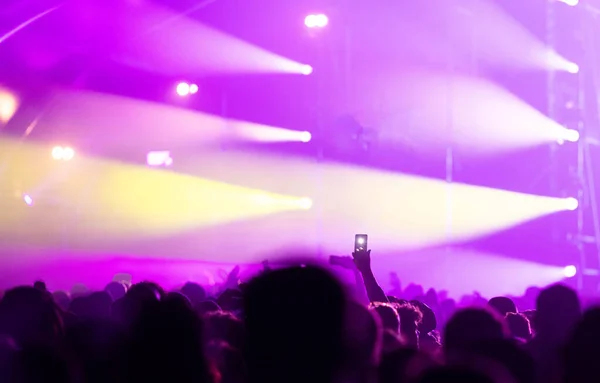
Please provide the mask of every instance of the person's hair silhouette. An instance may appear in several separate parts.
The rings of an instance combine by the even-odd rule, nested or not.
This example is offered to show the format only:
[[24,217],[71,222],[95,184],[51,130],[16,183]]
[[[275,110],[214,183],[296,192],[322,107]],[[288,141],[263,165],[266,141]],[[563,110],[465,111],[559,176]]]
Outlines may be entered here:
[[244,310],[247,337],[244,351],[248,369],[248,378],[250,383],[330,383],[341,365],[343,353],[343,331],[346,300],[342,286],[327,272],[314,266],[305,266],[275,270],[255,278],[245,287]]

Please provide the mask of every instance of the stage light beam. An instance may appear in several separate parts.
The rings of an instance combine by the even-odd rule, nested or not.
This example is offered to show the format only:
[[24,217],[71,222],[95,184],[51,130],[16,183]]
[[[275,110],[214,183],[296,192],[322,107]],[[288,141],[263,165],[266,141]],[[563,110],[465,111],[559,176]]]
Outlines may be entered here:
[[189,87],[189,93],[192,94],[196,94],[198,92],[199,88],[197,84],[191,84]]

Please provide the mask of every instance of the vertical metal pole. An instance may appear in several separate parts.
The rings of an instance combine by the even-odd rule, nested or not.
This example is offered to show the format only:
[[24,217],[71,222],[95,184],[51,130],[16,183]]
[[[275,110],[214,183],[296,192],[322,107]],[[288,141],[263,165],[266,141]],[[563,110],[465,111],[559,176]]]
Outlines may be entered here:
[[[559,121],[560,117],[558,113],[556,77],[556,71],[553,69],[547,69],[547,110],[549,118],[555,121]],[[549,147],[550,169],[549,176],[549,180],[551,195],[556,196],[560,195],[560,190],[557,177],[558,165],[557,153],[560,147],[558,143],[552,143]],[[556,14],[553,0],[546,3],[546,43],[550,49],[556,49]],[[577,233],[573,236],[579,257],[579,268],[583,270],[586,264],[582,240],[583,230],[583,205],[577,210]],[[559,242],[563,240],[563,236],[559,227],[559,223],[557,217],[552,217],[552,241]],[[578,146],[577,165],[576,169],[578,184],[580,183],[581,178],[581,146]],[[584,278],[582,272],[577,274],[577,286],[580,291],[583,287]],[[577,193],[578,200],[582,205],[583,191],[579,187]],[[576,105],[579,107],[581,99]]]
[[[549,118],[555,121],[558,119],[556,101],[556,71],[553,69],[548,69],[546,82],[547,90],[547,111]],[[558,165],[557,158],[557,152],[559,148],[558,143],[551,143],[548,148],[548,152],[550,165],[549,180],[550,192],[552,196],[559,196],[557,177],[557,169]],[[554,6],[551,0],[546,3],[546,42],[549,48],[552,49],[556,46],[555,27],[556,29]],[[556,217],[552,217],[552,238],[554,242],[558,242],[562,239],[558,229]]]
[[316,69],[317,82],[316,97],[316,103],[317,131],[320,138],[317,156],[316,183],[316,198],[314,198],[316,205],[316,232],[315,238],[319,257],[325,257],[324,248],[324,239],[326,236],[324,232],[324,204],[330,202],[325,198],[324,191],[324,176],[325,148],[324,146],[326,141],[323,111],[324,107],[323,103],[324,97],[323,93],[326,86],[324,82],[324,73],[327,69],[325,65],[326,61],[325,43],[321,38],[317,43],[317,60],[318,66]]
[[[577,166],[577,181],[578,187],[577,194],[577,198],[580,204],[577,210],[577,226],[576,245],[579,256],[579,264],[580,272],[578,273],[577,284],[578,290],[581,291],[584,289],[584,271],[588,268],[587,263],[585,246],[584,241],[585,232],[584,223],[586,206],[585,202],[586,196],[585,189],[587,188],[585,180],[585,138],[581,137],[578,143]],[[584,137],[584,129],[583,124],[579,121],[579,130]]]
[[[583,71],[580,75],[580,102],[583,112],[582,118],[585,124],[582,128],[583,134],[579,142],[581,154],[581,182],[585,190],[588,194],[593,223],[594,241],[596,248],[596,261],[594,268],[600,267],[600,218],[598,215],[598,205],[595,182],[593,162],[590,151],[590,144],[587,139],[587,132],[590,126],[594,126],[598,129],[598,117],[596,114],[598,108],[593,108],[594,112],[594,120],[588,112],[587,107],[592,100],[597,107],[598,103],[598,95],[596,61],[597,56],[596,52],[597,46],[595,38],[596,34],[597,13],[588,11],[584,15],[584,47],[586,54]],[[595,294],[599,287],[597,276],[596,277],[596,286],[594,286]]]

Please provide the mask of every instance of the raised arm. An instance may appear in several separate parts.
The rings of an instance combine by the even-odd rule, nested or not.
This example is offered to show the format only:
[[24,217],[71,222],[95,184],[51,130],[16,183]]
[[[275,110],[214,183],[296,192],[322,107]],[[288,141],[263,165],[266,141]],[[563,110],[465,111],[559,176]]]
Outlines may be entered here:
[[366,250],[364,251],[357,251],[352,254],[357,268],[361,274],[368,297],[371,302],[388,302],[387,297],[382,288],[378,284],[374,275],[371,269],[371,265],[370,250]]

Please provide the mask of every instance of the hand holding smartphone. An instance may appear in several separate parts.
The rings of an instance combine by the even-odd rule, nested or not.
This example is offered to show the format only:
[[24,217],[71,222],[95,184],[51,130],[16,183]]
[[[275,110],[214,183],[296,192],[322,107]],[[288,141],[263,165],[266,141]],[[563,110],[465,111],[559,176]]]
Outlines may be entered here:
[[354,248],[354,252],[362,252],[367,250],[368,248],[368,235],[366,234],[357,234],[355,235]]
[[357,268],[361,273],[366,272],[370,269],[370,250],[368,250],[368,235],[364,234],[356,234],[355,236],[353,258],[354,258],[354,262]]

